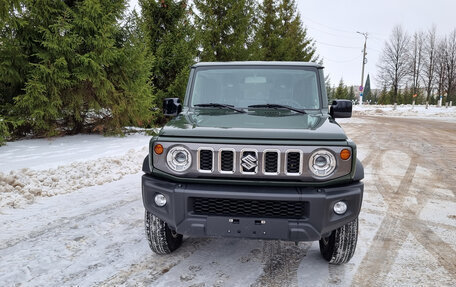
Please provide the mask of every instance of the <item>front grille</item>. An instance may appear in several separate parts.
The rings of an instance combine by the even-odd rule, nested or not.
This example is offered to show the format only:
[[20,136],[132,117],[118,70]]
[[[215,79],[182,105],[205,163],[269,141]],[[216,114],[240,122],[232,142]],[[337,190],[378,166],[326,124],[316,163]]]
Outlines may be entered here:
[[212,150],[200,150],[200,156],[199,161],[200,159],[200,165],[199,169],[205,171],[210,171],[212,170],[213,160],[213,154]]
[[277,173],[278,171],[278,161],[279,155],[278,157],[278,152],[266,152],[265,155],[264,164],[264,168],[265,172],[270,173]]
[[222,150],[221,153],[220,159],[221,161],[220,165],[221,171],[228,172],[234,172],[234,152],[230,150]]
[[241,217],[278,218],[300,219],[308,217],[308,203],[299,201],[282,201],[260,200],[247,200],[235,199],[213,198],[204,198],[196,197],[194,198],[190,198],[194,214],[201,215],[209,215]]
[[300,171],[300,153],[298,152],[289,152],[287,155],[287,173],[299,173]]

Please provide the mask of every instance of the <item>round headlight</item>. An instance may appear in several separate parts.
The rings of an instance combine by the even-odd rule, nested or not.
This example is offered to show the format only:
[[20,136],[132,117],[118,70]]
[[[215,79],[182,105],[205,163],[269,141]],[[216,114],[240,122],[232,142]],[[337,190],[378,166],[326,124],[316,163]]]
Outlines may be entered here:
[[336,164],[336,159],[334,155],[330,152],[326,150],[316,150],[311,156],[309,160],[309,168],[314,175],[318,177],[325,177],[329,175],[335,170]]
[[192,160],[189,150],[184,147],[181,146],[177,146],[170,149],[167,154],[167,163],[170,169],[177,172],[182,172],[186,170],[190,167]]

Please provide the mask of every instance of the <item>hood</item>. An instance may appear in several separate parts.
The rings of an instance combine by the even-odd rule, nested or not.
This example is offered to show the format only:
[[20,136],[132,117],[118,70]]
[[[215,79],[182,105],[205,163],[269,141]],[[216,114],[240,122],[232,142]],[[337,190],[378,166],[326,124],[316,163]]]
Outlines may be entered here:
[[317,114],[301,114],[288,111],[273,110],[263,111],[250,111],[247,113],[239,113],[232,111],[206,109],[208,110],[202,110],[188,111],[182,113],[162,128],[159,135],[169,137],[182,137],[248,139],[277,139],[300,140],[343,140],[348,139],[340,126],[327,115]]

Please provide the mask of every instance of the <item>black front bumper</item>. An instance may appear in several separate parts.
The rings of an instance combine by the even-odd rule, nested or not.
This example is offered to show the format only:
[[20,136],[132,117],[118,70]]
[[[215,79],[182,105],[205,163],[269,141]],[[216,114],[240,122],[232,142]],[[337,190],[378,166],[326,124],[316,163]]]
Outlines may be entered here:
[[[358,181],[350,184],[327,188],[315,187],[283,187],[226,185],[210,184],[178,183],[156,177],[150,174],[144,174],[142,178],[142,190],[144,207],[150,212],[163,220],[180,234],[202,237],[209,236],[217,236],[247,238],[274,239],[293,241],[311,241],[318,240],[324,235],[358,217],[360,211],[363,193],[363,183]],[[339,201],[344,201],[349,208],[344,215],[337,215],[333,210],[333,205]],[[154,198],[157,193],[163,194],[167,200],[167,204],[163,207],[159,207],[155,204]]]

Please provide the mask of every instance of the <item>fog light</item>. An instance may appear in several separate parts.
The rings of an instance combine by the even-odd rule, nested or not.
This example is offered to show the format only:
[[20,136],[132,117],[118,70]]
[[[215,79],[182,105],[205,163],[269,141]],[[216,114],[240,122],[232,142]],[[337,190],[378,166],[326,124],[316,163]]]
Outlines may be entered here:
[[167,204],[166,197],[162,194],[159,193],[155,195],[155,204],[160,207],[162,207]]
[[347,210],[347,204],[345,203],[346,202],[340,201],[336,203],[335,204],[333,208],[333,209],[335,213],[340,215],[344,214]]

